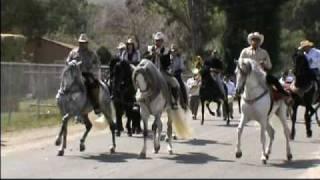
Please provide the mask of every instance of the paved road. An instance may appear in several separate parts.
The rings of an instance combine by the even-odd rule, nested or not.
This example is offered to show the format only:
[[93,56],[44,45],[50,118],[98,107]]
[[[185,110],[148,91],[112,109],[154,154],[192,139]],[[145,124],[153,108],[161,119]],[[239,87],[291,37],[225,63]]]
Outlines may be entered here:
[[[148,159],[137,159],[142,145],[142,137],[138,135],[131,137],[124,135],[117,139],[117,148],[115,154],[109,154],[108,147],[111,143],[111,135],[104,132],[94,131],[88,136],[86,152],[79,152],[79,141],[82,129],[82,125],[77,125],[75,130],[69,138],[67,150],[64,157],[56,157],[57,149],[53,144],[57,128],[43,131],[45,138],[31,139],[29,143],[13,144],[7,139],[2,139],[1,151],[1,178],[8,178],[167,178],[171,177],[176,178],[296,178],[300,177],[311,178],[320,178],[320,128],[313,122],[312,127],[314,136],[310,139],[306,137],[304,124],[301,118],[303,109],[301,107],[298,120],[296,140],[291,143],[293,162],[286,162],[285,142],[280,123],[277,123],[277,119],[272,119],[276,132],[272,153],[267,165],[263,165],[260,160],[260,142],[259,127],[255,122],[251,122],[245,127],[242,138],[242,147],[243,155],[242,159],[236,159],[234,154],[236,138],[236,129],[240,115],[236,113],[230,127],[225,126],[225,122],[220,118],[210,116],[206,113],[206,120],[204,126],[200,126],[200,120],[190,120],[190,124],[195,132],[191,140],[174,140],[174,155],[169,155],[166,150],[166,142],[162,141],[159,154],[152,154],[152,140],[148,141]],[[29,136],[37,132],[31,131]]]

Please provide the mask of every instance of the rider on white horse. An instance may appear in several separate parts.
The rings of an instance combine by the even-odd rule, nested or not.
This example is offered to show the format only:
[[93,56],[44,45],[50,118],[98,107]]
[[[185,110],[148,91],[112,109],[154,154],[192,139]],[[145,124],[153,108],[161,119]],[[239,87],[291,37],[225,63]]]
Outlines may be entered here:
[[78,40],[79,44],[79,47],[73,49],[69,54],[66,60],[66,64],[72,63],[74,59],[78,62],[81,62],[80,67],[80,69],[85,80],[85,85],[87,89],[88,94],[87,95],[91,102],[93,106],[95,113],[98,114],[101,112],[98,101],[99,88],[100,70],[100,62],[98,58],[95,53],[88,48],[88,39],[87,35],[83,33],[84,34],[81,34]]
[[178,99],[180,86],[179,83],[172,73],[171,67],[172,67],[171,59],[169,58],[161,58],[168,55],[169,57],[170,51],[168,48],[164,47],[164,34],[161,32],[157,32],[154,36],[155,45],[154,46],[154,53],[151,60],[161,72],[164,77],[166,80],[169,86],[171,95],[171,105],[173,109],[177,109],[178,103]]
[[264,35],[259,33],[260,32],[255,32],[249,34],[247,39],[250,46],[246,48],[243,49],[240,55],[239,59],[244,58],[249,58],[254,60],[260,64],[263,69],[267,72],[266,80],[269,85],[274,85],[278,91],[282,94],[287,97],[290,96],[283,88],[279,82],[278,79],[268,73],[269,70],[271,70],[272,66],[268,52],[260,47],[263,43],[264,39]]

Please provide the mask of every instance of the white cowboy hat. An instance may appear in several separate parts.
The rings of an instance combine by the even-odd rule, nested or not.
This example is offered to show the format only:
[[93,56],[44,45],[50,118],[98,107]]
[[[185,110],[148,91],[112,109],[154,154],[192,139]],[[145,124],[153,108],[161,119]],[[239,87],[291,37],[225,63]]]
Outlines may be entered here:
[[249,34],[247,39],[249,44],[251,44],[252,39],[255,38],[259,38],[260,40],[260,45],[262,45],[264,41],[264,35],[259,33],[260,32],[254,32]]
[[122,42],[120,42],[117,48],[118,49],[122,49],[126,47],[126,45]]
[[308,40],[304,40],[300,42],[300,46],[297,48],[300,50],[305,47],[310,46],[311,48],[314,44],[314,43]]
[[192,68],[192,72],[195,76],[196,75],[199,73],[199,69],[198,68],[194,68],[193,70]]
[[85,33],[81,33],[83,34],[80,34],[78,41],[79,42],[88,42],[89,39],[88,38],[86,34]]
[[160,39],[164,40],[164,34],[161,32],[157,32],[154,36],[154,40],[160,40]]
[[127,44],[134,44],[134,42],[132,38],[130,38],[127,40]]

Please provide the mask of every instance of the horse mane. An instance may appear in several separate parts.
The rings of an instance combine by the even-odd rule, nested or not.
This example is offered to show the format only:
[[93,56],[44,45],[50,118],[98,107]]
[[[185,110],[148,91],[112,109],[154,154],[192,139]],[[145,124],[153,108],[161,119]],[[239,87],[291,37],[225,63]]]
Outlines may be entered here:
[[293,71],[296,78],[295,85],[298,87],[305,87],[311,83],[312,80],[311,76],[312,77],[311,71],[306,57],[302,52],[296,51],[293,56],[294,63],[294,67]]
[[251,72],[255,74],[255,76],[258,80],[260,84],[264,86],[266,83],[266,73],[262,68],[254,59],[248,58],[240,58],[239,60],[240,68],[242,65],[249,66],[250,66],[251,70]]
[[[71,68],[74,68],[71,66],[75,66],[73,65],[68,65],[64,67],[61,74],[60,79],[61,77],[61,82],[60,87],[61,89],[65,89],[66,91],[66,82],[65,84],[66,79],[64,78],[66,74],[67,73],[69,72]],[[84,82],[83,82],[81,74],[79,75],[81,76],[76,76],[74,80],[74,82],[80,85],[81,86],[85,85],[84,84]]]

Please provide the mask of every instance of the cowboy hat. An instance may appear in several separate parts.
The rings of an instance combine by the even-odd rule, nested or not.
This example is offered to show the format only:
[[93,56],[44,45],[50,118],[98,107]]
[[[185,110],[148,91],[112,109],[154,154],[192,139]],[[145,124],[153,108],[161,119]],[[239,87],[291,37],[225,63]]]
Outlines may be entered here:
[[83,34],[80,34],[78,41],[79,42],[88,42],[88,38],[86,34],[85,33],[81,33]]
[[127,44],[134,44],[133,40],[134,39],[130,38],[127,40]]
[[193,68],[192,71],[193,74],[196,75],[199,73],[199,69],[197,68]]
[[264,35],[259,33],[260,32],[254,32],[249,34],[247,39],[249,44],[251,44],[252,39],[256,38],[260,39],[260,45],[262,45],[264,41]]
[[300,50],[305,47],[310,46],[311,48],[314,44],[314,43],[308,40],[304,40],[300,42],[300,46],[297,48]]
[[126,45],[122,42],[120,42],[117,48],[118,49],[122,49],[126,47]]
[[164,34],[161,32],[157,32],[154,36],[154,40],[160,40],[160,39],[164,40]]

